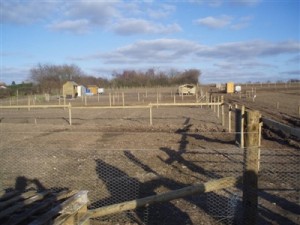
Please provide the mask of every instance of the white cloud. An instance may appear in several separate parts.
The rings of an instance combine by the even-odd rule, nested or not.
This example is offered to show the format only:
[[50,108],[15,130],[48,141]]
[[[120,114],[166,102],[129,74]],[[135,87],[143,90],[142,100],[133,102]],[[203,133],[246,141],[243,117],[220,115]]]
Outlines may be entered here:
[[297,54],[300,50],[300,43],[297,41],[287,41],[275,43],[265,41],[257,40],[252,41],[240,42],[234,42],[221,44],[211,47],[209,46],[205,46],[198,51],[197,54],[199,57],[222,58],[227,58],[244,59],[254,57],[258,57],[275,56],[283,54],[290,54],[295,53]]
[[89,28],[89,21],[86,19],[82,19],[78,20],[69,20],[58,22],[56,22],[47,26],[50,29],[56,31],[64,31],[73,33],[82,34],[87,33]]
[[233,18],[231,16],[223,15],[219,17],[215,17],[209,16],[210,17],[201,18],[195,21],[196,24],[205,26],[211,28],[222,28],[231,24]]
[[177,32],[181,31],[180,25],[176,24],[165,25],[153,23],[149,21],[141,19],[137,19],[131,18],[133,19],[125,19],[121,20],[116,24],[113,26],[113,30],[118,34],[122,35],[143,34],[164,34]]
[[164,4],[159,7],[161,8],[155,7],[157,8],[149,8],[148,7],[147,12],[149,16],[150,17],[155,19],[159,19],[168,17],[168,16],[176,11],[176,7],[174,5],[170,5]]
[[42,2],[38,0],[24,1],[9,0],[11,1],[2,1],[0,2],[1,14],[1,23],[25,24],[30,24],[44,19],[50,16],[57,8],[57,6],[58,2],[52,1],[47,1],[40,3]]
[[[192,63],[207,60],[224,60],[222,61],[236,63],[232,60],[244,61],[240,64],[243,68],[258,67],[263,68],[272,67],[272,65],[260,62],[259,59],[270,57],[287,54],[291,55],[296,54],[300,51],[300,43],[296,41],[288,41],[275,43],[259,40],[240,42],[225,43],[212,46],[204,45],[191,41],[179,39],[156,39],[152,40],[141,40],[105,53],[97,53],[82,57],[71,57],[72,60],[100,60],[106,63],[120,64],[127,63],[134,63],[138,64],[149,63],[169,63],[184,62],[188,59]],[[214,64],[218,67],[227,66],[223,64]]]
[[91,1],[82,0],[78,1],[70,1],[68,4],[67,11],[65,12],[65,16],[68,17],[75,19],[85,19],[89,20],[91,24],[104,25],[109,23],[112,19],[120,16],[120,13],[117,6],[118,6],[118,1]]

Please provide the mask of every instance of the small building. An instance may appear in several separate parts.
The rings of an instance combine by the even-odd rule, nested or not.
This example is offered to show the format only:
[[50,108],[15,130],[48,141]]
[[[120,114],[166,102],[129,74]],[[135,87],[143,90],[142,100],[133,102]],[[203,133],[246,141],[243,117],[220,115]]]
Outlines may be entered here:
[[226,84],[226,93],[234,93],[235,89],[234,86],[234,82],[229,82],[227,83]]
[[103,93],[104,95],[104,88],[98,88],[98,94],[102,95]]
[[97,95],[98,93],[98,86],[96,85],[88,85],[87,87],[88,91],[86,92],[91,93],[94,95]]
[[185,84],[180,86],[179,86],[178,90],[178,94],[181,95],[195,95],[196,93],[196,85],[192,84]]
[[78,84],[76,82],[72,81],[67,81],[63,86],[63,96],[67,98],[74,98],[78,96],[78,94],[77,90]]
[[81,97],[85,95],[86,93],[86,88],[84,86],[80,85],[76,87],[78,88],[77,89],[78,97]]

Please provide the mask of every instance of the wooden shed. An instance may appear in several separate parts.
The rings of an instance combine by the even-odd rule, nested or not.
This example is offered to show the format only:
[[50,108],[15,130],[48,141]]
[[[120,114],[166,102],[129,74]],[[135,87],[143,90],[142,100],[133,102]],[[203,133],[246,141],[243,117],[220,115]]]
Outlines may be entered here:
[[87,88],[89,91],[89,93],[93,93],[91,94],[96,95],[98,94],[98,86],[96,85],[88,85]]
[[67,98],[72,98],[77,97],[78,94],[77,89],[78,84],[76,82],[72,81],[67,81],[63,86],[63,96]]
[[185,84],[180,86],[179,86],[178,90],[178,94],[181,95],[195,95],[196,93],[196,85],[192,84]]
[[226,93],[234,93],[235,89],[234,86],[234,82],[229,82],[227,83],[226,84]]

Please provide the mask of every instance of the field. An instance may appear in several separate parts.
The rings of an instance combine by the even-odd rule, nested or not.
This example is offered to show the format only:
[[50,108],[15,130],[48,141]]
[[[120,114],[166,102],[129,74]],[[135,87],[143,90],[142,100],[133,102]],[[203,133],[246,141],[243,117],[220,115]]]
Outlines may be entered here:
[[[31,187],[38,189],[62,189],[89,190],[90,208],[93,208],[177,189],[196,183],[229,176],[242,176],[244,150],[235,145],[234,119],[232,119],[233,132],[228,132],[228,104],[245,104],[248,108],[260,110],[264,115],[290,124],[297,125],[300,92],[298,87],[278,86],[274,87],[248,86],[242,89],[250,91],[256,87],[256,97],[254,103],[252,98],[235,94],[225,95],[225,126],[221,125],[221,118],[217,118],[217,110],[206,106],[171,107],[153,106],[153,126],[149,125],[149,108],[131,109],[115,109],[111,108],[101,109],[76,108],[75,106],[106,106],[139,105],[147,105],[151,102],[173,103],[175,89],[136,89],[116,90],[99,97],[90,97],[86,99],[66,100],[66,105],[70,102],[72,106],[72,126],[69,125],[68,109],[1,109],[1,122],[0,126],[1,148],[0,170],[1,175],[0,188],[7,191],[16,189],[22,191]],[[285,224],[294,225],[300,223],[299,190],[299,155],[298,140],[289,141],[275,133],[264,131],[261,149],[261,158],[259,178],[259,207],[258,224]],[[242,189],[238,188],[230,188],[225,190],[199,195],[151,206],[135,211],[107,217],[93,221],[93,224],[236,224],[240,222]],[[41,98],[31,99],[18,99],[18,104],[59,104],[57,97],[53,96],[48,103]],[[174,98],[177,103],[196,101],[195,96],[178,96]],[[17,99],[2,100],[3,105],[16,105]],[[213,95],[220,96],[216,89],[209,87],[203,87],[203,94],[212,88]]]

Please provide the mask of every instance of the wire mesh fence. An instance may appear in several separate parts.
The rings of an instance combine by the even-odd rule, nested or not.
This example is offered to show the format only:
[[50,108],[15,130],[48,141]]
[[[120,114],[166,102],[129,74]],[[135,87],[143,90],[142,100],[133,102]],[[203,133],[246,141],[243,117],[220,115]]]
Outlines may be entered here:
[[[198,108],[188,108],[180,115],[170,111],[164,111],[159,108],[155,118],[162,125],[148,128],[147,112],[134,110],[128,117],[120,111],[113,114],[103,110],[88,114],[83,111],[74,113],[74,127],[58,126],[63,120],[60,116],[67,113],[62,109],[22,111],[23,118],[30,119],[29,123],[14,121],[21,116],[16,110],[5,112],[5,121],[1,125],[0,187],[3,193],[18,190],[23,192],[31,188],[38,190],[88,190],[89,210],[105,206],[182,188],[197,183],[202,183],[216,179],[243,176],[245,165],[245,150],[234,146],[234,133],[227,133],[217,127],[215,120],[204,111],[202,116]],[[243,217],[247,212],[243,211],[244,186],[240,185],[203,194],[199,194],[112,215],[92,219],[92,224],[203,224],[220,225],[244,224]],[[299,150],[292,148],[281,149],[261,148],[260,166],[258,176],[258,190],[252,190],[258,197],[258,211],[257,224],[283,224],[294,225],[299,223]],[[111,132],[106,126],[112,123],[112,119],[118,125],[119,131]],[[28,129],[37,117],[37,127]],[[47,127],[55,122],[54,126],[44,132],[44,125]],[[152,143],[145,143],[146,135]],[[15,141],[6,141],[10,138],[14,135]],[[119,149],[119,145],[132,147]],[[41,118],[45,118],[45,122],[40,123]],[[171,120],[173,127],[169,125]]]

